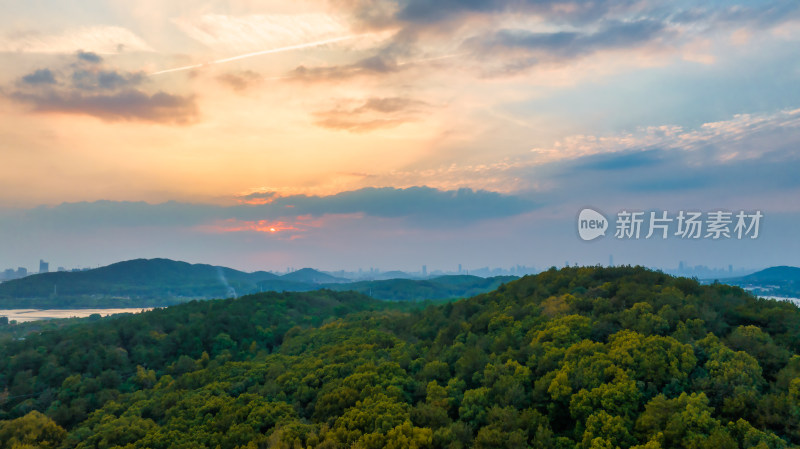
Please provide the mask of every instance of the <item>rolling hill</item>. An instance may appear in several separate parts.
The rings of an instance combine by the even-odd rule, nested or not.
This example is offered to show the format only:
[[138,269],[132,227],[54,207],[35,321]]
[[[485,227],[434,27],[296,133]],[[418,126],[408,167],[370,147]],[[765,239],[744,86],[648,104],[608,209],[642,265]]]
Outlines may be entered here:
[[338,291],[355,290],[379,299],[396,300],[420,300],[465,297],[489,291],[515,278],[510,276],[485,279],[475,276],[446,276],[424,280],[401,279],[354,282],[309,268],[298,270],[282,276],[263,271],[248,273],[224,267],[202,264],[194,264],[166,259],[136,259],[82,272],[62,272],[38,274],[0,284],[0,308],[80,308],[103,307],[147,307],[173,305],[193,299],[225,298],[270,291],[282,292],[287,291],[299,292],[316,290],[325,288]]
[[340,278],[309,268],[304,268],[281,276],[281,279],[289,281],[314,284],[319,284],[342,283],[350,282],[348,279]]
[[727,284],[740,286],[760,295],[800,298],[800,268],[789,266],[775,266],[741,277],[721,280]]
[[738,278],[735,279],[740,282],[751,282],[755,283],[774,282],[784,283],[791,282],[795,283],[800,282],[800,268],[789,266],[778,266],[765,269],[749,275]]
[[0,304],[21,300],[62,300],[74,303],[77,298],[115,298],[120,301],[141,300],[148,301],[171,298],[235,297],[238,291],[250,292],[256,288],[258,282],[279,279],[277,275],[266,272],[247,273],[228,268],[202,264],[194,264],[166,259],[137,259],[118,263],[95,269],[77,272],[58,272],[38,274],[0,284]]

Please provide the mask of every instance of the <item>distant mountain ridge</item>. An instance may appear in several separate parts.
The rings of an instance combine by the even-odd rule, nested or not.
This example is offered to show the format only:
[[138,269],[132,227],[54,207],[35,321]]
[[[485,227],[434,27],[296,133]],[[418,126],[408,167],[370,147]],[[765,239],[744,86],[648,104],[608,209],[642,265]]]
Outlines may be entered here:
[[800,282],[800,268],[789,266],[775,266],[736,279],[741,281],[762,282]]
[[796,298],[800,298],[800,268],[791,266],[775,266],[745,276],[721,280],[721,282],[728,284],[742,287],[759,296],[770,296]]
[[78,272],[55,272],[38,274],[0,284],[0,298],[56,298],[60,296],[100,295],[145,298],[180,297],[190,298],[212,296],[224,297],[233,296],[232,290],[254,288],[258,282],[269,280],[278,279],[277,275],[263,271],[247,273],[229,268],[204,264],[194,264],[166,259],[137,259],[115,263],[104,267]]
[[281,279],[297,282],[303,282],[317,284],[337,283],[346,282],[352,282],[348,279],[340,278],[309,268],[304,268],[299,270],[291,272],[281,276]]
[[0,308],[70,308],[93,307],[139,307],[171,305],[194,299],[222,298],[267,291],[309,291],[324,288],[340,291],[355,290],[379,299],[398,300],[414,300],[437,299],[471,296],[492,290],[501,284],[517,278],[510,276],[484,279],[476,276],[446,276],[423,280],[397,279],[355,282],[310,268],[304,268],[281,276],[263,271],[248,273],[225,267],[203,264],[195,264],[167,259],[135,259],[81,272],[59,272],[38,274],[0,284]]

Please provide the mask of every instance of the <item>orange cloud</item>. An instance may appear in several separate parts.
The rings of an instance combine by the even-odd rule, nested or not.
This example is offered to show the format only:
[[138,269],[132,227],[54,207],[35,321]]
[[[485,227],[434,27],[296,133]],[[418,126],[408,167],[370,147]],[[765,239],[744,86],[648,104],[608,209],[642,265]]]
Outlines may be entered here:
[[290,231],[302,231],[293,224],[283,221],[277,221],[263,220],[251,221],[231,219],[227,219],[213,224],[200,226],[196,229],[206,232],[215,233],[248,232],[274,233]]
[[237,196],[236,200],[241,204],[254,205],[264,205],[269,204],[275,201],[279,196],[278,192],[268,191],[257,191],[249,194]]
[[211,223],[193,227],[192,229],[201,232],[219,234],[249,232],[272,234],[285,234],[291,240],[302,238],[302,234],[312,229],[335,226],[337,220],[350,220],[363,218],[363,213],[355,213],[351,214],[334,214],[317,217],[310,215],[303,215],[284,220],[244,220],[232,219],[218,220]]
[[271,203],[274,201],[274,198],[255,198],[253,199],[240,199],[239,202],[243,204],[254,205],[263,205]]

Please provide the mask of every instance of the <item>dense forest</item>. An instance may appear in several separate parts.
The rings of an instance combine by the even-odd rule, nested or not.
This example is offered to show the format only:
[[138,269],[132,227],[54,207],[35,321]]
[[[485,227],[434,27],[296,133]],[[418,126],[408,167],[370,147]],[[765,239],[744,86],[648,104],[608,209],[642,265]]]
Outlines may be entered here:
[[554,269],[505,284],[495,291],[460,301],[426,305],[376,301],[354,292],[263,293],[236,299],[195,302],[135,315],[107,318],[0,341],[0,448],[464,448],[779,448],[800,446],[800,310],[790,303],[757,299],[736,286],[706,285],[638,267]]
[[394,279],[356,282],[325,285],[325,288],[338,291],[354,291],[365,294],[373,298],[398,301],[419,301],[469,297],[497,289],[500,285],[518,279],[514,276],[498,276],[485,278],[469,275],[445,275],[423,280],[401,279]]

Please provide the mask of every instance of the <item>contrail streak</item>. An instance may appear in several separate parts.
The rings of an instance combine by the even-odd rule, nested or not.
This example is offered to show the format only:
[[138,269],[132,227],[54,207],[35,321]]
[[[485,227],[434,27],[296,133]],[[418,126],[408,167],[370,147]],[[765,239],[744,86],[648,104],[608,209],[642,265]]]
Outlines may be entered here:
[[[419,59],[402,62],[396,64],[396,67],[400,67],[428,62],[430,62],[447,59],[456,58],[464,55],[467,53],[460,53],[458,54],[451,54]],[[264,79],[270,81],[288,79],[295,77],[292,75],[285,75],[281,76],[277,76]],[[364,71],[363,67],[356,70],[359,71]]]
[[151,76],[180,71],[196,69],[210,65],[219,64],[257,56],[281,52],[318,46],[338,42],[355,38],[361,35],[352,35],[308,43],[301,44],[273,49],[254,52],[226,58],[204,63],[157,71],[149,74]]

